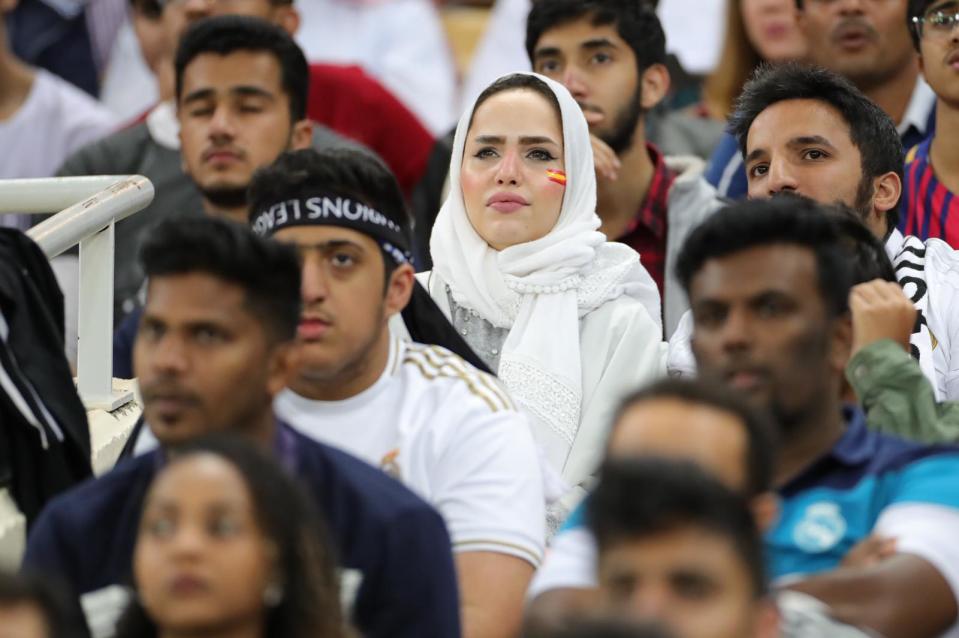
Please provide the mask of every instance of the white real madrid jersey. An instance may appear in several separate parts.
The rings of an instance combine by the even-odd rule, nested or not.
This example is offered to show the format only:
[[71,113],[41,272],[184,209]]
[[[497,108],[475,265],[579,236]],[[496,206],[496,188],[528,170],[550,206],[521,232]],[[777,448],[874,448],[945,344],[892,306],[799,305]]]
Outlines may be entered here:
[[544,548],[545,509],[542,478],[537,453],[527,421],[495,378],[479,371],[446,349],[402,341],[393,337],[387,367],[374,385],[352,398],[334,402],[308,400],[287,389],[276,398],[274,408],[279,418],[315,440],[337,447],[383,469],[437,508],[447,523],[455,552],[488,551],[512,555],[539,566]]

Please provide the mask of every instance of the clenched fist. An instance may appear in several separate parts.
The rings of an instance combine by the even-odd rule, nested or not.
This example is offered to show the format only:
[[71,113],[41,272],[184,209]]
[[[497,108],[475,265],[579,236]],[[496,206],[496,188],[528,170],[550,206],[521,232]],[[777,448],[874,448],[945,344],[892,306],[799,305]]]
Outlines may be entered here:
[[905,295],[898,283],[881,280],[875,280],[852,287],[849,303],[852,316],[853,336],[852,354],[877,341],[884,339],[891,339],[900,344],[908,351],[910,337],[916,322],[917,310],[913,304]]

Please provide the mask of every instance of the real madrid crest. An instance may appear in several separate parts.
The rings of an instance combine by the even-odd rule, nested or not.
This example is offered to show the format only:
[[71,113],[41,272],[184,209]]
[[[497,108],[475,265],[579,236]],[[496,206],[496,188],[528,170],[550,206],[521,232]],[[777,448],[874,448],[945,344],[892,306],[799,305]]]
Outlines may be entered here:
[[842,540],[847,529],[847,524],[837,503],[831,502],[819,502],[810,505],[806,508],[803,518],[794,528],[793,537],[794,541],[799,548],[808,553],[823,553],[835,547]]
[[397,461],[400,451],[397,447],[384,455],[380,462],[380,469],[392,478],[398,480],[402,480],[400,467]]

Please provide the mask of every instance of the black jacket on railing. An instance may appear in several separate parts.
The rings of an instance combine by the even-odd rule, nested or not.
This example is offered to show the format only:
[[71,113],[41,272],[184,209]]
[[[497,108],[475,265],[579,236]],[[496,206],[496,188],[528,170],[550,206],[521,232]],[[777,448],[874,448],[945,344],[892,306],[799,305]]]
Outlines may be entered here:
[[91,449],[85,409],[76,391],[69,364],[64,353],[64,307],[63,296],[47,259],[38,246],[18,229],[0,228],[0,486],[9,488],[19,508],[31,523],[49,499],[92,475],[90,460]]

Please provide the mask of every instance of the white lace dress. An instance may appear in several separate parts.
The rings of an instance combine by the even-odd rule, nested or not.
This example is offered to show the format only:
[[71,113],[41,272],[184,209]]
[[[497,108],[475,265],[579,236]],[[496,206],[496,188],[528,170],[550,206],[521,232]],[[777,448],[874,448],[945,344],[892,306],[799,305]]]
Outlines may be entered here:
[[[660,329],[652,320],[643,306],[633,298],[622,297],[603,304],[580,320],[580,347],[583,355],[582,376],[582,402],[580,406],[568,406],[556,388],[545,379],[513,374],[500,376],[514,397],[536,397],[535,408],[529,412],[534,435],[551,465],[571,489],[562,500],[566,510],[582,496],[602,458],[610,422],[619,402],[627,394],[665,375],[666,344],[662,341]],[[499,358],[508,330],[495,327],[476,313],[453,302],[447,286],[436,273],[419,273],[418,277],[435,301],[474,350],[495,372],[499,373]]]

